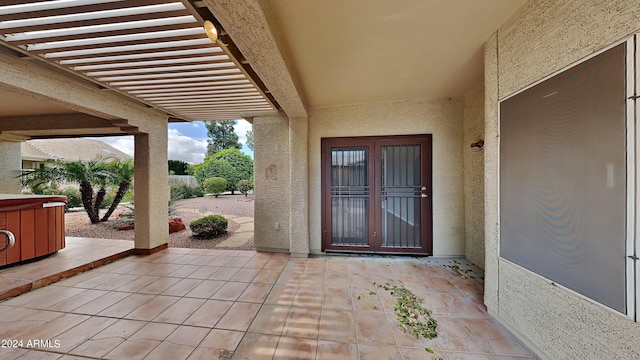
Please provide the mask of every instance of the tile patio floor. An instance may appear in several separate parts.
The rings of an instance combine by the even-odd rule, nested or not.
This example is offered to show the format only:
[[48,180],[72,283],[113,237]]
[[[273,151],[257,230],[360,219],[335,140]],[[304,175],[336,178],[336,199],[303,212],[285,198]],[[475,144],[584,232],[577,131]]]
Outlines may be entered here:
[[[428,258],[394,257],[347,257],[329,256],[295,260],[284,254],[259,253],[247,251],[185,249],[170,248],[149,256],[131,256],[4,301],[0,302],[0,339],[22,341],[23,348],[0,348],[0,359],[69,359],[92,358],[127,359],[431,359],[424,347],[432,348],[436,355],[448,360],[457,359],[500,360],[535,359],[534,355],[519,343],[511,334],[488,315],[482,305],[482,282],[476,279],[461,279],[443,265],[453,261]],[[402,285],[425,299],[424,306],[433,309],[440,335],[434,340],[417,340],[401,331],[393,313],[394,300],[387,291],[374,287],[372,282]],[[50,340],[37,345],[33,340]]]

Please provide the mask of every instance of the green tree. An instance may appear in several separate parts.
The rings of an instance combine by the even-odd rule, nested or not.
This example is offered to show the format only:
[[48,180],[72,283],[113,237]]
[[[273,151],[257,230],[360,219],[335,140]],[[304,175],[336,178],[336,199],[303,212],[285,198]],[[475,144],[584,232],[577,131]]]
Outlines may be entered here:
[[109,173],[108,179],[112,183],[118,185],[118,189],[109,208],[101,220],[103,222],[108,220],[119,204],[131,186],[134,174],[134,167],[132,159],[124,160],[117,159],[107,165],[107,169]]
[[254,150],[253,131],[253,125],[252,128],[248,131],[246,133],[246,143],[247,147],[253,151]]
[[199,184],[202,186],[206,178],[215,177],[219,177],[224,178],[227,182],[227,191],[235,192],[238,181],[250,179],[253,174],[253,161],[250,156],[244,154],[235,148],[220,151],[213,155],[207,157],[202,164],[197,165],[195,169],[194,174]]
[[[46,162],[44,166],[34,169],[33,171],[23,172],[21,176],[23,184],[33,187],[50,182],[64,181],[78,183],[83,206],[92,224],[96,224],[100,222],[99,213],[100,206],[106,194],[106,186],[111,176],[104,158],[96,158],[96,159],[83,162],[84,161],[64,162],[59,160]],[[94,188],[99,188],[98,192],[94,195]]]
[[217,198],[219,195],[225,191],[227,186],[227,182],[224,178],[216,177],[211,177],[213,178],[208,178],[204,180],[204,184],[205,192],[212,194]]
[[243,145],[239,143],[239,137],[234,131],[235,120],[225,120],[223,121],[211,121],[205,122],[208,131],[207,150],[207,156],[213,155],[219,151],[232,148],[241,149]]
[[188,175],[187,172],[189,165],[189,164],[183,161],[179,160],[168,160],[168,169],[170,174],[179,175]]

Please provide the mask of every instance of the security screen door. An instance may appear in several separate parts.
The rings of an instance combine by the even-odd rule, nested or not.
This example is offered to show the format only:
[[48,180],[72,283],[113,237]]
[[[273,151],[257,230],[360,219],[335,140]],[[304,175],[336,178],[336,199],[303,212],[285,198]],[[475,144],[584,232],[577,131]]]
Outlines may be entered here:
[[343,138],[322,139],[322,190],[323,251],[428,254],[432,254],[431,145],[431,134],[410,136]]

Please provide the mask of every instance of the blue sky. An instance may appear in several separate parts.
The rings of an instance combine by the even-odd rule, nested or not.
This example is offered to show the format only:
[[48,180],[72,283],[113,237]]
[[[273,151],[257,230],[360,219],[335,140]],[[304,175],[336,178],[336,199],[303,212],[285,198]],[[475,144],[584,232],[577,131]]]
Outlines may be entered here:
[[[207,139],[207,130],[204,122],[199,121],[188,123],[172,123],[168,125],[168,159],[173,160],[181,160],[193,164],[202,162],[206,153]],[[130,155],[133,155],[133,136],[124,136],[122,137],[112,137],[96,138]],[[237,120],[234,127],[236,134],[238,134],[240,143],[243,144],[241,151],[253,158],[253,151],[246,146],[246,132],[251,129],[251,124],[244,120]]]

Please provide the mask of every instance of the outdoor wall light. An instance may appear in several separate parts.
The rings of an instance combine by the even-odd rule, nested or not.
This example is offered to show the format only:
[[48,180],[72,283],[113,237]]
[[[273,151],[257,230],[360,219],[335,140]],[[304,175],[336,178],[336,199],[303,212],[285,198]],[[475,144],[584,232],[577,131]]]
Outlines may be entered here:
[[218,40],[218,34],[219,36],[218,30],[212,22],[208,20],[204,21],[204,26],[205,32],[210,39],[215,42]]
[[471,144],[471,148],[472,148],[476,147],[480,149],[484,146],[484,142],[483,140],[479,140],[476,142]]

